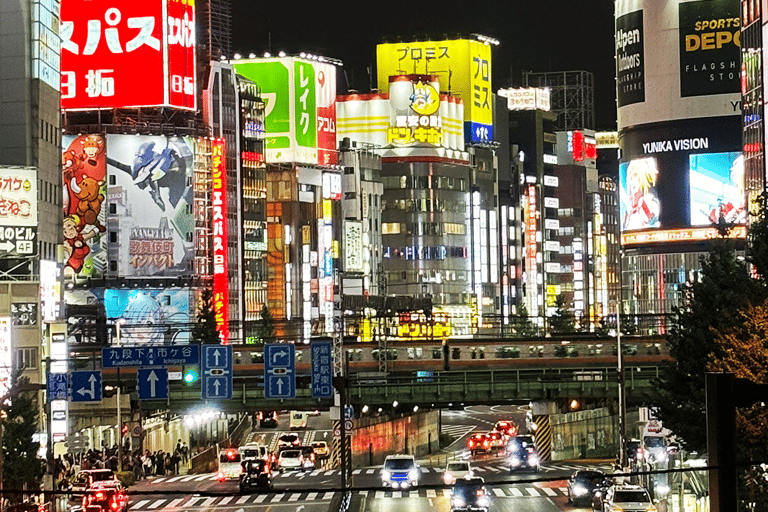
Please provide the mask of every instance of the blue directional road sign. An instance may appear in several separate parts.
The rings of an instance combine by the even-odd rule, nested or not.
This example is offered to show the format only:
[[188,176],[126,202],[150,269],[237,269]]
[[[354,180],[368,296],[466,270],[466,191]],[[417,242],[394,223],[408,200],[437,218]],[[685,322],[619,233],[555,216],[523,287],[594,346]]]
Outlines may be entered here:
[[102,400],[102,378],[101,371],[76,371],[71,373],[72,402],[96,402]]
[[332,378],[332,364],[331,364],[332,350],[331,341],[317,341],[311,343],[311,396],[314,398],[330,398],[333,396]]
[[269,399],[295,398],[296,391],[295,380],[295,360],[294,345],[290,344],[266,344],[264,354],[265,384],[265,397]]
[[47,395],[48,401],[59,400],[68,400],[68,374],[64,373],[60,374],[56,373],[48,373],[47,380]]
[[143,400],[164,399],[168,399],[168,372],[167,368],[153,368],[151,369],[138,369],[137,374],[139,399]]
[[232,399],[232,394],[233,381],[232,360],[233,358],[232,347],[227,345],[205,345],[204,349],[202,371],[202,399]]
[[102,368],[125,367],[168,366],[199,364],[200,352],[198,345],[176,345],[160,347],[110,347],[102,349]]

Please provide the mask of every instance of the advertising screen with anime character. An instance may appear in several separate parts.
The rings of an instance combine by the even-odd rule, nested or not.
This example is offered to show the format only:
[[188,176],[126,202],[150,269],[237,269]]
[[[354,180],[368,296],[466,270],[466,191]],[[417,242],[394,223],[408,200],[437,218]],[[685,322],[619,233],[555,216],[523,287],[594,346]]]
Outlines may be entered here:
[[646,157],[632,160],[627,163],[620,163],[621,201],[620,208],[622,221],[621,226],[622,231],[653,228],[661,227],[660,220],[661,207],[656,188],[659,171],[655,157]]
[[191,184],[194,164],[194,140],[187,138],[158,136],[108,135],[107,169],[110,181],[109,202],[116,205],[109,216],[110,229],[118,228],[117,255],[117,274],[124,277],[188,275],[192,273],[194,220],[192,215],[193,193]]
[[158,344],[171,344],[188,343],[190,339],[190,291],[186,289],[113,289],[95,288],[88,290],[73,290],[65,292],[67,304],[103,304],[110,323],[120,323],[120,343],[127,345]]
[[106,208],[104,204],[106,188],[106,161],[105,140],[100,134],[63,136],[62,171],[63,195],[63,243],[65,251],[65,276],[96,277],[103,277],[106,262],[105,239]]
[[694,154],[689,156],[691,223],[695,226],[704,226],[718,223],[722,219],[725,223],[736,224],[745,224],[747,219],[746,196],[744,188],[744,159],[740,152],[724,153]]

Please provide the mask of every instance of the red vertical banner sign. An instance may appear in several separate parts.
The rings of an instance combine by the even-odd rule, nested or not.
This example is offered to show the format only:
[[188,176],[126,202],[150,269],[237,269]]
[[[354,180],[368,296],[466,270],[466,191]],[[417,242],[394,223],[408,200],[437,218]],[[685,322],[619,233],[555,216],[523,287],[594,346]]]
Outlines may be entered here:
[[228,238],[227,227],[226,160],[225,139],[213,139],[212,146],[212,223],[214,306],[217,326],[222,343],[228,344],[229,335],[228,316],[228,265],[227,254]]

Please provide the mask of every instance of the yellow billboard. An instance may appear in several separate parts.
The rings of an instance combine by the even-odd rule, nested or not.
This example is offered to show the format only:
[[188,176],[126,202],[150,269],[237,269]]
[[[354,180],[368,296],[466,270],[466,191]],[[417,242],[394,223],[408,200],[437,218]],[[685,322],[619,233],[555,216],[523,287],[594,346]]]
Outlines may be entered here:
[[461,39],[457,40],[388,43],[377,45],[377,78],[379,91],[389,93],[390,77],[406,74],[438,75],[442,93],[450,93],[461,98],[464,103],[464,124],[465,140],[470,143],[485,142],[492,140],[493,110],[491,79],[491,46],[480,41]]

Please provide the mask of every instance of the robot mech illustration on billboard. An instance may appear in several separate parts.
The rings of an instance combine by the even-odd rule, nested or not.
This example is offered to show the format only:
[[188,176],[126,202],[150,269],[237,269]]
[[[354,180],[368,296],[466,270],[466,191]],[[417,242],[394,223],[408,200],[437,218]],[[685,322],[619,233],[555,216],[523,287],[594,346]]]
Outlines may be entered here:
[[192,212],[193,197],[192,176],[194,165],[194,140],[179,137],[120,135],[107,135],[109,151],[106,161],[110,181],[109,200],[116,205],[110,213],[110,229],[114,226],[119,228],[117,272],[123,277],[160,276],[178,276],[192,273],[194,222]]

